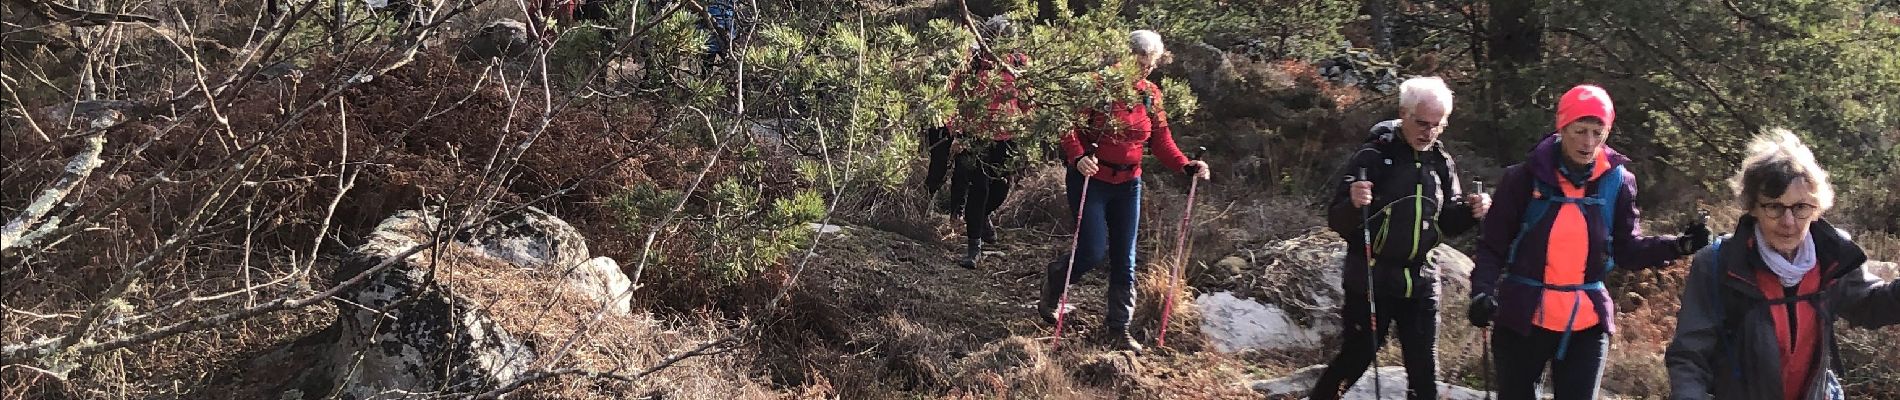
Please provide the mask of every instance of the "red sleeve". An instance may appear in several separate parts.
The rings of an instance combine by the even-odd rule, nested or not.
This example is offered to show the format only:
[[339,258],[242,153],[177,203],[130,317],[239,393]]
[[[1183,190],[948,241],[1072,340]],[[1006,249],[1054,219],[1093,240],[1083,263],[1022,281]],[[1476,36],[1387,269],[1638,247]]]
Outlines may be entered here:
[[1151,133],[1148,144],[1153,155],[1167,167],[1178,172],[1185,172],[1185,166],[1190,161],[1178,147],[1172,137],[1166,118],[1162,94],[1158,88],[1151,83],[1143,81],[1145,90],[1151,98],[1150,115]]
[[1085,110],[1080,112],[1081,122],[1061,137],[1061,148],[1064,156],[1062,161],[1066,165],[1073,166],[1074,161],[1083,156],[1084,148],[1080,136],[1083,131],[1090,129],[1091,117],[1089,111]]

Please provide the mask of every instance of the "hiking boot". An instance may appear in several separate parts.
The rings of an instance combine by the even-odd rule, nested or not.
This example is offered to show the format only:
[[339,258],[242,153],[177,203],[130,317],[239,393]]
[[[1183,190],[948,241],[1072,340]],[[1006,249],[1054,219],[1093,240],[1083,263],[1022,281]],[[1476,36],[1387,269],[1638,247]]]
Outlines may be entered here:
[[1037,315],[1041,318],[1044,323],[1054,325],[1057,321],[1058,303],[1060,299],[1062,288],[1056,284],[1061,278],[1054,278],[1056,279],[1046,280],[1042,288],[1037,308]]
[[966,269],[976,269],[978,261],[982,254],[982,239],[972,238],[968,240],[965,257],[958,262],[959,266]]
[[1137,353],[1142,353],[1145,349],[1140,343],[1133,338],[1125,328],[1121,329],[1115,329],[1111,328],[1108,332],[1108,339],[1110,347],[1119,351],[1129,351]]

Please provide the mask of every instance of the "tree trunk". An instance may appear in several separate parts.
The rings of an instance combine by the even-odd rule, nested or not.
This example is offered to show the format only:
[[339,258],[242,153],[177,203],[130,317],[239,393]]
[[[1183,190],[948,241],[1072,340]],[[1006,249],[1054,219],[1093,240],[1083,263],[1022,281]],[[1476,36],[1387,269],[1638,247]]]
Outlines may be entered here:
[[1377,55],[1385,57],[1392,57],[1395,51],[1392,39],[1392,30],[1391,23],[1394,6],[1387,0],[1366,0],[1363,7],[1372,24],[1372,44]]
[[332,17],[330,23],[330,30],[329,34],[333,52],[338,53],[342,52],[344,48],[344,32],[346,13],[346,0],[334,0],[332,8]]
[[1540,1],[1510,0],[1490,0],[1489,42],[1487,47],[1489,63],[1485,68],[1492,72],[1495,84],[1493,92],[1498,95],[1494,104],[1500,106],[1527,104],[1535,87],[1522,80],[1522,70],[1540,64],[1542,56],[1543,36],[1545,30],[1544,3]]
[[1502,144],[1492,156],[1501,159],[1512,159],[1527,147],[1526,138],[1535,138],[1528,132],[1513,132],[1523,127],[1510,126],[1502,121],[1517,120],[1511,115],[1520,112],[1541,112],[1534,106],[1540,81],[1527,75],[1528,71],[1541,65],[1547,1],[1531,0],[1488,0],[1488,23],[1485,44],[1485,62],[1479,65],[1481,76],[1488,84],[1482,108],[1487,115],[1481,119],[1495,125],[1482,128],[1481,132],[1488,132],[1496,142]]

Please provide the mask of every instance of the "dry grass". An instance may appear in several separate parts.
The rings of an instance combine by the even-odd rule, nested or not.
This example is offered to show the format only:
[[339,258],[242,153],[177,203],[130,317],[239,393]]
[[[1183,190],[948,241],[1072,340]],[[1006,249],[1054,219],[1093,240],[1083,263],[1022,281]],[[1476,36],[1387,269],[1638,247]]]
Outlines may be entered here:
[[[468,298],[502,328],[524,342],[536,345],[536,365],[576,367],[591,371],[627,373],[644,369],[672,354],[732,333],[732,328],[705,318],[684,318],[666,321],[644,311],[631,314],[605,313],[598,321],[593,316],[604,306],[569,279],[563,266],[549,266],[540,269],[519,267],[488,257],[466,246],[447,246],[438,255],[420,254],[411,260],[418,265],[434,265],[438,283],[451,293]],[[742,351],[695,358],[638,383],[567,377],[531,385],[524,390],[538,397],[570,399],[625,399],[629,394],[660,395],[670,398],[701,399],[756,399],[773,397],[773,391],[752,380],[743,370],[727,367],[749,363],[752,358]],[[555,348],[571,339],[579,339],[568,353],[558,359],[550,359]]]

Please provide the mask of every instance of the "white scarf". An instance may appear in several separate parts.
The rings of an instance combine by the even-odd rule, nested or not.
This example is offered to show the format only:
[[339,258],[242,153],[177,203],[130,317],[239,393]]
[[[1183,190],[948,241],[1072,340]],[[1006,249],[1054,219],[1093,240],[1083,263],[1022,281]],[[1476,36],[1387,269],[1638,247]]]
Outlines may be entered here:
[[[1780,253],[1774,250],[1764,242],[1756,247],[1760,256],[1769,267],[1777,276],[1784,287],[1793,287],[1798,285],[1804,276],[1818,264],[1812,231],[1808,233],[1797,250],[1793,260],[1789,260]],[[1757,238],[1765,237],[1758,224],[1755,234]]]

